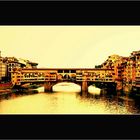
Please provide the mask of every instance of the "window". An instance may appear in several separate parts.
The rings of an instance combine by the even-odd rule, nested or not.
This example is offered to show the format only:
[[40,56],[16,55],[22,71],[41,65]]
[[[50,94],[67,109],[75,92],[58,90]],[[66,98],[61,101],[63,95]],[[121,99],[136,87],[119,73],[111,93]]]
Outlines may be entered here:
[[58,70],[58,73],[63,73],[63,70]]
[[71,70],[71,73],[76,73],[76,70]]
[[69,73],[69,70],[64,70],[64,73]]
[[82,75],[82,72],[77,72],[76,75]]

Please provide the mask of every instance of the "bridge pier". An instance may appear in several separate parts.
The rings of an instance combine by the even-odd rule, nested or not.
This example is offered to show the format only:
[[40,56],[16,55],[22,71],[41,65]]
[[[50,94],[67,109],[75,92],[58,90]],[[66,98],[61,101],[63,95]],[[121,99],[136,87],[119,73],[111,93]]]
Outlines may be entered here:
[[88,91],[88,86],[87,81],[82,81],[81,90],[83,93],[87,93]]
[[128,84],[126,85],[127,84],[123,85],[123,89],[124,93],[130,93],[132,90],[132,84]]
[[53,86],[51,82],[47,82],[45,83],[44,84],[45,92],[52,92],[52,86]]
[[123,90],[123,86],[122,81],[116,81],[117,86],[116,84],[116,90],[118,91]]

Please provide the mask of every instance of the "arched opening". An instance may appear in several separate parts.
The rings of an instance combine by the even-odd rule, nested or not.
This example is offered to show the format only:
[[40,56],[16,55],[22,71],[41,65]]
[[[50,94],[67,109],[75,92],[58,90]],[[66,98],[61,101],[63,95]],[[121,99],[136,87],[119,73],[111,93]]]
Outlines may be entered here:
[[59,81],[63,81],[63,75],[62,74],[58,74],[57,77],[58,82]]
[[67,74],[66,73],[63,77],[64,80],[68,80],[69,81],[70,80],[70,76]]
[[61,82],[56,84],[52,87],[52,91],[55,92],[81,92],[81,86],[77,84],[70,82]]

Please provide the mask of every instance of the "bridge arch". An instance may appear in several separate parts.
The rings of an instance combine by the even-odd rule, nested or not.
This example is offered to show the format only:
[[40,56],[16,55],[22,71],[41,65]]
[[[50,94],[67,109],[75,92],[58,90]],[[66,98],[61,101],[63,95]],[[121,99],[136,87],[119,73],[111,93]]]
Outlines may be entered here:
[[55,83],[52,85],[52,91],[55,92],[81,92],[81,85],[73,82],[63,82],[65,81],[61,82]]

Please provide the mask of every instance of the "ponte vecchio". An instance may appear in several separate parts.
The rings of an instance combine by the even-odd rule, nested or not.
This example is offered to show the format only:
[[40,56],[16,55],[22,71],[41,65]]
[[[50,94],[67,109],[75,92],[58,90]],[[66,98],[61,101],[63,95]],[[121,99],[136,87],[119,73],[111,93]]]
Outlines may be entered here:
[[[26,83],[41,83],[45,86],[45,90],[47,91],[51,91],[53,85],[54,85],[60,82],[72,82],[81,85],[81,91],[87,91],[88,86],[94,84],[94,83],[98,83],[103,86],[110,84],[114,84],[118,85],[118,84],[115,79],[116,79],[114,72],[114,69],[106,69],[88,68],[16,68],[12,70],[11,76],[13,85],[22,85]],[[117,89],[117,86],[116,87]]]

